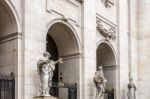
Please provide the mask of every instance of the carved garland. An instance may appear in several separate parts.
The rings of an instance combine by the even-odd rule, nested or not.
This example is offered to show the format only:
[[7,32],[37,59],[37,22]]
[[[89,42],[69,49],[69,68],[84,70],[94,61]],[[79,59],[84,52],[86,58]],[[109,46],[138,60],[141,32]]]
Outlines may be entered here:
[[102,21],[101,20],[97,20],[97,29],[99,32],[100,33],[105,37],[107,38],[105,39],[110,39],[115,40],[116,38],[116,32],[115,28],[111,27],[108,29],[104,28],[102,24]]

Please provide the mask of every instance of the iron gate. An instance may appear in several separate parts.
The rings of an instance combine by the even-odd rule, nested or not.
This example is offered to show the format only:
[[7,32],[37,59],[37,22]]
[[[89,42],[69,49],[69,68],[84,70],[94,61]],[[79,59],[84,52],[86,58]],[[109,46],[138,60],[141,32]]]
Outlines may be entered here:
[[77,99],[77,83],[74,84],[76,85],[72,85],[58,86],[52,86],[50,94],[53,96],[57,97],[55,94],[55,88],[66,88],[68,91],[68,98],[66,99]]
[[15,83],[14,74],[12,73],[8,75],[4,74],[0,74],[0,99],[15,99]]

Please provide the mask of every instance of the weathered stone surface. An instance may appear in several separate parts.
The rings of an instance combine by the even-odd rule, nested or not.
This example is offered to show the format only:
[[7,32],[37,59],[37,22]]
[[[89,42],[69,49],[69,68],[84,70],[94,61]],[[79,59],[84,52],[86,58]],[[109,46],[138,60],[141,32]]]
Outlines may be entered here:
[[50,11],[56,12],[56,13],[66,17],[67,18],[69,18],[77,22],[78,24],[79,22],[80,9],[80,5],[76,3],[74,3],[70,0],[50,0],[52,1],[47,0],[47,10]]
[[[150,82],[149,73],[150,68],[149,64],[150,54],[149,50],[150,34],[149,36],[150,30],[149,12],[150,6],[150,0],[111,0],[115,3],[109,8],[105,6],[104,1],[110,1],[108,0],[85,0],[81,3],[82,0],[0,0],[0,68],[0,72],[14,72],[16,77],[16,99],[32,99],[38,92],[38,77],[36,67],[36,63],[46,49],[46,45],[47,43],[46,38],[47,34],[51,36],[56,44],[60,56],[63,56],[65,63],[59,66],[59,74],[62,73],[63,74],[64,82],[71,84],[77,83],[78,95],[78,99],[94,99],[95,95],[95,90],[93,82],[93,75],[96,70],[97,62],[97,56],[96,54],[98,46],[102,43],[108,44],[112,50],[109,50],[107,54],[105,49],[103,53],[107,56],[103,62],[107,64],[114,62],[108,61],[115,57],[110,57],[113,50],[115,56],[116,64],[115,64],[117,68],[107,68],[104,74],[110,83],[116,87],[115,93],[116,99],[123,99],[127,98],[127,86],[129,79],[129,72],[133,75],[138,90],[136,94],[137,99],[149,99],[150,95],[148,92],[150,91]],[[109,40],[98,32],[96,29],[96,18],[101,18],[103,22],[108,25],[114,25],[116,29],[116,40]],[[67,97],[67,89],[60,89],[59,94],[64,99]],[[22,33],[22,36],[18,35],[13,35],[17,33]],[[108,29],[110,28],[104,27]]]

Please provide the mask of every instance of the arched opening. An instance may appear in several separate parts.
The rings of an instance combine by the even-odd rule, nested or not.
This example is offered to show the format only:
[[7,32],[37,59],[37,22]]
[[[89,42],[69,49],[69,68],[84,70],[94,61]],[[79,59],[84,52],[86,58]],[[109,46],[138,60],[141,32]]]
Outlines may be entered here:
[[14,14],[7,4],[3,1],[1,1],[0,4],[0,14],[1,12],[0,19],[0,37],[3,37],[9,34],[16,33],[18,29],[17,26],[17,24]]
[[[113,89],[115,93],[116,89],[116,60],[115,55],[112,48],[106,43],[102,43],[98,46],[97,51],[97,67],[100,66],[102,66],[104,71],[104,76],[105,76],[107,80],[106,87],[106,91],[109,92],[113,92]],[[108,99],[106,94],[105,99]]]
[[[65,84],[65,86],[70,86],[74,85],[74,84],[79,82],[79,78],[78,74],[79,70],[79,48],[77,39],[74,34],[74,33],[69,26],[60,22],[56,22],[58,23],[54,23],[50,28],[47,35],[47,51],[52,55],[52,59],[55,60],[56,60],[60,57],[62,57],[64,59],[64,63],[62,64],[58,64],[58,66],[56,66],[56,68],[54,72],[53,82],[57,82],[58,84],[59,78],[60,77],[62,77]],[[68,89],[62,88],[58,88],[60,89],[54,89],[56,93],[55,96],[61,97],[61,99],[67,99],[68,95]]]
[[17,43],[15,38],[14,38],[17,33],[17,31],[18,29],[16,20],[14,14],[10,8],[5,1],[1,1],[0,4],[0,72],[8,73],[12,72],[16,72],[15,71],[14,65],[15,67],[17,62],[17,57],[15,57],[17,53],[16,50],[17,52],[17,46],[16,48]]
[[[4,78],[5,79],[5,82],[1,83],[0,86],[3,86],[0,89],[0,94],[1,92],[0,98],[4,99],[10,99],[14,98],[14,89],[17,88],[18,88],[16,82],[15,88],[10,85],[12,85],[12,81],[11,83],[10,80],[7,80],[8,79],[11,79],[7,77],[12,73],[15,73],[15,77],[17,74],[17,70],[16,72],[17,64],[17,53],[18,49],[17,44],[17,34],[18,29],[16,19],[12,10],[9,5],[4,1],[6,0],[1,0],[0,3],[0,79],[2,82]],[[6,89],[4,87],[3,84],[9,84]],[[10,91],[13,90],[13,93]],[[6,80],[8,81],[6,83]]]

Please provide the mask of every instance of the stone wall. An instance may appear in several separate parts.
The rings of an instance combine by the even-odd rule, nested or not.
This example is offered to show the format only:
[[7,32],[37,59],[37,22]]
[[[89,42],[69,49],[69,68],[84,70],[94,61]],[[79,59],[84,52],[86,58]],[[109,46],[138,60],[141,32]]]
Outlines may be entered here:
[[84,62],[83,65],[83,86],[82,84],[83,88],[82,93],[83,93],[81,99],[93,99],[95,96],[95,87],[93,83],[93,77],[96,70],[96,42],[95,44],[96,40],[96,12],[95,10],[96,4],[95,0],[87,0],[85,1],[84,2],[82,8],[82,23],[83,21],[82,26],[83,28],[82,29],[84,46],[83,47],[84,56],[82,57],[84,57],[83,62]]
[[[79,50],[80,43],[80,30],[81,26],[80,21],[80,3],[76,1],[66,0],[60,0],[60,3],[56,0],[51,1],[47,0],[39,0],[41,1],[33,0],[26,0],[25,3],[25,34],[24,45],[25,43],[24,49],[25,61],[24,59],[25,68],[24,66],[25,84],[24,82],[25,89],[24,93],[25,99],[32,99],[32,97],[38,95],[38,87],[39,83],[38,83],[37,67],[36,63],[39,58],[42,57],[42,53],[47,50],[46,49],[46,37],[48,33],[52,38],[56,44],[58,51],[59,57],[65,58],[64,59],[65,63],[59,66],[59,72],[61,72],[62,73],[64,78],[64,82],[74,84],[76,81],[78,84],[78,89],[80,89],[79,76],[79,74],[77,74],[79,70],[80,62],[79,55],[78,58],[72,58],[68,59],[65,57],[71,57],[68,55],[75,55],[80,53]],[[60,96],[62,96],[61,98],[63,99],[67,96],[65,94],[60,92]],[[77,42],[79,45],[75,45],[72,43]],[[79,51],[75,51],[75,47],[77,47]],[[69,39],[74,39],[74,38],[77,39],[72,41]],[[76,12],[75,15],[71,15],[74,14],[74,10]],[[68,11],[69,7],[70,9],[69,13]],[[77,35],[75,36],[69,36],[71,35]],[[57,26],[55,28],[53,25]],[[51,28],[50,33],[49,30]],[[51,29],[53,26],[54,28]],[[50,6],[53,5],[55,6]]]
[[[69,84],[74,84],[76,81],[78,85],[78,99],[91,99],[95,98],[95,87],[93,81],[93,77],[96,70],[96,52],[97,48],[101,42],[106,42],[110,44],[115,56],[116,60],[116,64],[117,70],[111,70],[104,72],[108,79],[111,79],[112,83],[116,82],[116,99],[127,99],[127,85],[129,81],[129,74],[133,75],[135,83],[138,87],[137,98],[142,99],[147,99],[150,97],[148,91],[150,88],[149,83],[150,81],[148,76],[149,72],[149,33],[150,31],[148,25],[150,25],[149,19],[149,10],[150,2],[147,0],[138,0],[138,4],[136,0],[109,0],[114,2],[106,7],[105,0],[86,0],[82,3],[77,0],[10,0],[5,0],[6,3],[8,3],[8,8],[9,14],[4,16],[9,16],[12,18],[6,17],[1,18],[0,23],[0,39],[0,48],[0,71],[5,72],[10,72],[12,71],[16,73],[16,99],[31,99],[38,94],[38,78],[36,64],[37,60],[41,57],[43,52],[46,51],[46,36],[49,34],[57,45],[59,57],[64,57],[64,64],[60,65],[59,69],[59,73],[63,73],[64,81]],[[110,27],[113,27],[116,31],[116,40],[107,40],[106,37],[102,36],[97,29],[97,19],[103,21],[105,28],[109,30]],[[56,23],[62,23],[55,25],[61,26],[49,31],[49,29]],[[61,91],[62,99],[68,96],[62,92],[68,92],[66,91]],[[114,80],[109,75],[113,72]],[[7,20],[4,23],[3,19]],[[1,12],[3,13],[7,11]]]
[[119,5],[118,14],[118,45],[119,43],[118,48],[118,60],[119,72],[118,77],[119,75],[119,89],[120,93],[119,95],[119,99],[127,99],[127,86],[129,79],[129,44],[128,39],[129,41],[128,37],[129,39],[128,34],[128,1],[126,0],[119,0],[119,4],[117,5]]
[[139,74],[139,99],[149,99],[150,97],[149,90],[150,92],[150,84],[149,86],[150,78],[149,76],[150,74],[149,70],[150,68],[149,64],[150,60],[150,56],[149,52],[150,46],[149,48],[150,36],[149,38],[150,34],[150,27],[149,29],[150,23],[150,19],[149,21],[150,13],[149,14],[150,6],[150,1],[148,0],[138,0],[138,26],[137,24],[138,28],[138,64],[139,68],[138,66]]
[[0,67],[0,71],[2,74],[14,72],[15,74],[16,69],[17,55],[16,57],[17,53],[17,45],[16,40],[11,40],[13,41],[7,41],[2,43],[1,41],[0,45],[1,49],[0,50],[1,55],[0,56],[0,64],[1,62]]

